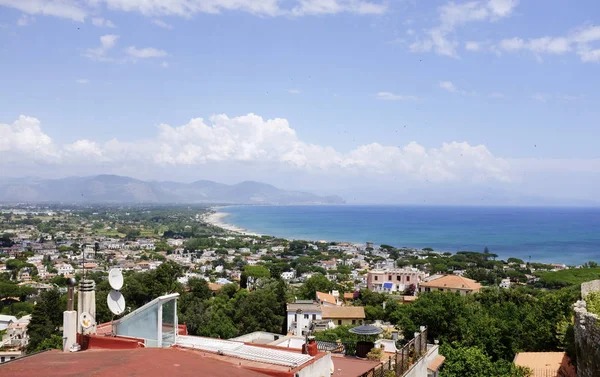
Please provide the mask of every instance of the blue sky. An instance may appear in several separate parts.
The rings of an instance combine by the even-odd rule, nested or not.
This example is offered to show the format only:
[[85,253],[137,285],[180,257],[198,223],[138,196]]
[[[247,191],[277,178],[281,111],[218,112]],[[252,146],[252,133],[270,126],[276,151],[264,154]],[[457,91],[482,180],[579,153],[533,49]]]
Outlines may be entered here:
[[331,0],[80,0],[0,0],[0,68],[2,73],[0,103],[0,174],[11,176],[61,176],[106,173],[124,174],[144,179],[191,181],[203,178],[234,182],[250,178],[287,187],[350,195],[360,201],[374,201],[375,197],[401,202],[410,201],[396,185],[443,199],[500,190],[495,199],[537,196],[551,200],[596,201],[594,188],[600,181],[598,88],[600,84],[600,6],[597,2],[490,0],[456,2]]

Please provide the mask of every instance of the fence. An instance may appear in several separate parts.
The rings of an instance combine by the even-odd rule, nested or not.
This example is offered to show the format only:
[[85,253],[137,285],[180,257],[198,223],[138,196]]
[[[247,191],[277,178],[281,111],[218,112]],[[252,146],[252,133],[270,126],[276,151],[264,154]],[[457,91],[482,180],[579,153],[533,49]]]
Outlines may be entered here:
[[392,356],[386,361],[363,374],[359,377],[386,377],[390,376],[401,377],[417,362],[427,353],[427,329],[423,328],[422,332],[416,333],[413,339],[403,346]]

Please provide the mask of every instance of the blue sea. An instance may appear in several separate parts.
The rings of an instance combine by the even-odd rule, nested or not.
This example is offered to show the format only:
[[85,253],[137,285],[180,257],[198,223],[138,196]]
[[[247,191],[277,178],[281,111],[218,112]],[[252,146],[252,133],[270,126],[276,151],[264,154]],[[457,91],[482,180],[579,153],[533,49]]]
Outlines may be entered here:
[[431,248],[440,251],[483,251],[485,247],[502,258],[515,257],[532,261],[562,263],[574,265],[593,260],[600,262],[600,208],[543,208],[505,207],[450,207],[408,206],[370,206],[344,205],[340,206],[238,206],[222,208],[218,211],[229,213],[223,221],[256,233],[292,239],[343,241],[356,243],[373,242],[377,245],[386,244],[398,247]]

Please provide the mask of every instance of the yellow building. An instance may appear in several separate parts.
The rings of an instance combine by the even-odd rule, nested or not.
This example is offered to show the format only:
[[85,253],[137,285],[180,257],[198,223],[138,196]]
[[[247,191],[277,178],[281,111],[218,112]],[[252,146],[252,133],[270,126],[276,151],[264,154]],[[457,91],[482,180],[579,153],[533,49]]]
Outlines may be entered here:
[[334,325],[338,326],[341,325],[357,325],[362,323],[365,317],[364,307],[354,306],[322,306],[322,319],[332,321]]

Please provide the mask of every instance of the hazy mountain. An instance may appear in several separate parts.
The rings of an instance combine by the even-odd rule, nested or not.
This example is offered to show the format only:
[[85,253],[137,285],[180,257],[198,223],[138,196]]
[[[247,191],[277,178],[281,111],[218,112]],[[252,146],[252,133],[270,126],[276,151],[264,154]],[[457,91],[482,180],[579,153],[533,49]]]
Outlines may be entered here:
[[211,181],[198,181],[188,184],[168,181],[164,182],[149,182],[122,176],[110,175],[100,175],[85,177],[73,177],[58,179],[19,178],[0,181],[0,202],[78,202],[101,203],[222,203],[245,204],[343,204],[345,200],[336,196],[319,196],[311,193],[283,190],[267,184],[248,181],[233,185],[228,185]]

